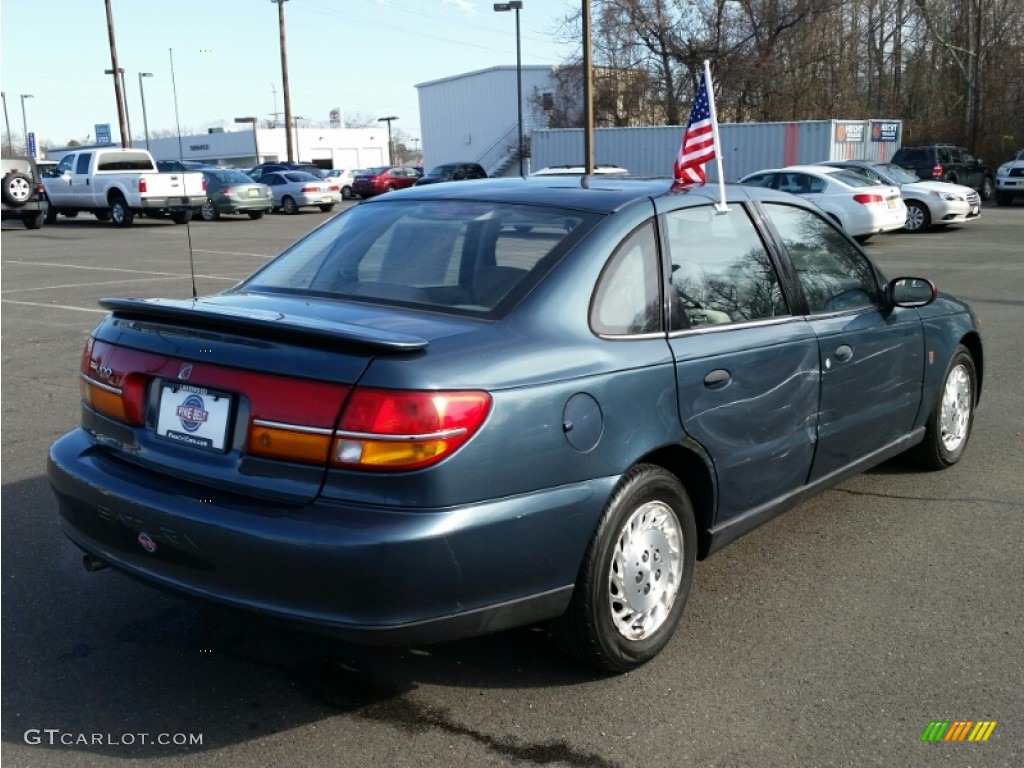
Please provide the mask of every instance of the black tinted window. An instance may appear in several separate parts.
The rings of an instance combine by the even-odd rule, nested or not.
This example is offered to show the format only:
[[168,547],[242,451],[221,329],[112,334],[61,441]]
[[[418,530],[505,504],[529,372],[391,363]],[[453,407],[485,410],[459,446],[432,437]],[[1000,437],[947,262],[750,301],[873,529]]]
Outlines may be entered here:
[[75,174],[88,174],[92,153],[84,152],[79,155],[78,156],[75,169]]

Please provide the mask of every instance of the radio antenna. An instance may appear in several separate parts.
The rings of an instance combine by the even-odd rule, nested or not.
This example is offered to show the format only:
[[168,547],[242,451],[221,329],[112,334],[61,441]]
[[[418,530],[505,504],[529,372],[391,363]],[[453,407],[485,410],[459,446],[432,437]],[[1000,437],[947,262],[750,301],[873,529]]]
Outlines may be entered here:
[[[169,49],[170,64],[171,72],[178,145],[179,147],[179,161],[184,162],[182,141],[176,84],[173,56],[173,49]],[[188,243],[190,274],[191,278],[192,296],[193,300],[197,300],[197,292],[195,276],[193,248],[191,237],[190,222],[186,220],[186,228]]]

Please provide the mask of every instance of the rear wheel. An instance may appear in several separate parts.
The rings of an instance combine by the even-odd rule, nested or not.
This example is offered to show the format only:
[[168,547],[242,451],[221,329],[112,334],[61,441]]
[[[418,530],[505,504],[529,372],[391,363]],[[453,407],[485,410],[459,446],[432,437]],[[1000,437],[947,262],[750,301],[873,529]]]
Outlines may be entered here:
[[58,210],[54,206],[50,205],[47,209],[45,216],[45,224],[52,224],[56,222],[58,214]]
[[122,227],[122,228],[131,226],[134,220],[134,212],[127,204],[123,197],[117,196],[111,202],[110,208],[111,218],[115,226]]
[[395,191],[395,187],[394,186],[389,184],[383,189],[384,193],[389,193]]
[[923,442],[910,451],[910,457],[922,468],[934,470],[944,469],[956,463],[962,456],[971,433],[977,399],[977,375],[973,358],[966,347],[959,344],[950,362],[926,425],[926,433]]
[[350,186],[344,186],[341,191],[342,197],[345,200],[351,199],[353,197],[353,193]]
[[187,210],[172,211],[170,216],[174,224],[185,224],[192,220],[193,214],[193,209],[185,209]]
[[285,214],[298,214],[298,206],[293,198],[289,196],[285,196],[282,202],[282,209]]
[[637,667],[656,656],[670,640],[680,620],[692,581],[696,556],[696,527],[692,506],[678,477],[659,466],[638,465],[625,474],[609,501],[586,552],[569,609],[556,623],[556,634],[563,648],[585,663],[606,671],[624,672]]
[[919,232],[927,230],[930,225],[930,212],[925,206],[918,202],[909,200],[906,204],[907,212],[907,217],[904,227],[905,231],[912,232]]
[[210,222],[216,221],[220,216],[219,212],[214,204],[211,200],[206,200],[200,209],[200,217],[203,221]]
[[26,229],[38,229],[43,226],[45,218],[44,212],[40,211],[34,211],[30,212],[26,212],[21,214],[21,219]]

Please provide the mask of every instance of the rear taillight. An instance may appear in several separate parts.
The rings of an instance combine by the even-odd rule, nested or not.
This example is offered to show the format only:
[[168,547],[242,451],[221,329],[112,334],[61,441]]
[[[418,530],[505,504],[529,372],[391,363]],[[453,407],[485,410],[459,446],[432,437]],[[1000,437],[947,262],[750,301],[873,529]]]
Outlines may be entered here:
[[147,179],[144,177],[140,177],[138,185],[138,189],[140,193],[144,193],[148,191]]
[[857,202],[864,205],[879,204],[884,204],[884,197],[879,194],[854,194],[853,199]]
[[942,164],[936,164],[932,170],[932,179],[942,179],[944,170]]
[[489,413],[491,398],[486,392],[474,391],[437,392],[380,390],[367,388],[354,391],[344,411],[331,453],[331,464],[346,467],[383,470],[408,470],[428,467],[454,452],[478,430]]
[[144,380],[142,374],[119,370],[114,355],[106,354],[112,348],[107,345],[97,344],[91,338],[87,343],[80,362],[80,391],[82,400],[88,407],[112,419],[137,427],[143,424]]
[[304,193],[313,193],[321,191],[321,189],[317,187],[313,186],[302,187],[301,192]]
[[234,196],[236,193],[236,189],[229,187],[221,190],[225,196]]
[[202,182],[202,191],[205,192],[207,191],[207,182],[205,177],[203,177]]
[[329,187],[329,191],[334,192],[338,192],[340,191],[340,187],[336,185],[333,185]]

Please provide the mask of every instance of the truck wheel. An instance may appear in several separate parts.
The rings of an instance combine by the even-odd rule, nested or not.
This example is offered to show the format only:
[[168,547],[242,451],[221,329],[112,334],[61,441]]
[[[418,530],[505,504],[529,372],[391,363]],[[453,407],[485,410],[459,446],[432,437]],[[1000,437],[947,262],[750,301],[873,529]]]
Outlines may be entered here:
[[174,224],[185,224],[192,220],[193,213],[192,209],[188,209],[184,210],[171,212],[170,216]]
[[26,212],[22,214],[22,221],[26,229],[38,229],[43,226],[45,215],[42,211],[34,211],[32,212]]
[[1009,194],[1001,191],[995,191],[995,198],[997,205],[1002,206],[1007,206],[1011,205],[1013,201],[1013,197]]
[[134,218],[134,212],[127,204],[123,197],[117,196],[111,202],[110,211],[112,220],[115,226],[124,228],[132,225]]
[[28,202],[32,194],[32,183],[30,178],[26,175],[20,172],[12,171],[3,177],[2,184],[2,196],[3,202],[12,207],[19,207]]
[[992,198],[995,190],[993,180],[989,177],[985,177],[982,183],[980,194],[981,198],[986,201]]
[[54,206],[50,205],[47,209],[45,216],[45,224],[51,224],[55,223],[57,219],[58,211]]

